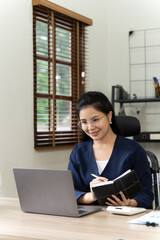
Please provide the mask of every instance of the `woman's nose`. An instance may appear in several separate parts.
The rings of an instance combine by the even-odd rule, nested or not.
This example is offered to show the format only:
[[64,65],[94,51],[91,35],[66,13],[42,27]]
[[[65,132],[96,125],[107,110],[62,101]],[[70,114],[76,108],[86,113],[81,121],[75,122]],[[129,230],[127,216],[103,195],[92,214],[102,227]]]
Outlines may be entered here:
[[88,127],[89,130],[94,129],[95,126],[91,123],[89,122],[87,123]]

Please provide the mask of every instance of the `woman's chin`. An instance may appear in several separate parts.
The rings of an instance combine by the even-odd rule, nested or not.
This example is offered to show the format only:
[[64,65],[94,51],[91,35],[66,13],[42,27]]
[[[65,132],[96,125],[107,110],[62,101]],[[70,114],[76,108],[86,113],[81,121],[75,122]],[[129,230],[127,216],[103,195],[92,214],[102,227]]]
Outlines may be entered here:
[[100,134],[91,134],[89,135],[93,140],[97,140],[101,139],[101,138]]

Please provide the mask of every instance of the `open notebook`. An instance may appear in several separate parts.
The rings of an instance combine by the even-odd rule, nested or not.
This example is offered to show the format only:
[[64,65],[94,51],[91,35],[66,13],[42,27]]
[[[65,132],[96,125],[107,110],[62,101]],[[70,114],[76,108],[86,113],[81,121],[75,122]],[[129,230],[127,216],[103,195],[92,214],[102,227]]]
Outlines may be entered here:
[[72,175],[69,170],[62,170],[40,169],[32,169],[18,168],[14,168],[13,171],[14,175],[21,208],[24,212],[28,212],[44,214],[48,214],[64,216],[78,217],[92,213],[101,210],[101,207],[85,206],[82,205],[78,206],[76,201]]
[[121,199],[119,192],[122,191],[126,197],[127,198],[131,198],[141,191],[141,186],[139,180],[135,171],[133,170],[127,170],[127,171],[115,179],[111,181],[107,181],[96,184],[93,187],[93,191],[100,205],[105,205],[105,201],[106,202],[108,197],[111,198],[113,194],[117,196],[117,197]]

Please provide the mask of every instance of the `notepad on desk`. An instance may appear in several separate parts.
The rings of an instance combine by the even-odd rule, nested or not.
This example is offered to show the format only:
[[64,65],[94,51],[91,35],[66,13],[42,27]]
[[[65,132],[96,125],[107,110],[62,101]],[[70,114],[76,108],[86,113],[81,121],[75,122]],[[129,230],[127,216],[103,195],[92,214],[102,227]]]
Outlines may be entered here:
[[119,198],[121,198],[119,192],[122,191],[126,197],[127,198],[131,198],[141,191],[141,186],[139,180],[135,171],[130,169],[115,179],[111,181],[107,181],[99,183],[94,185],[92,189],[100,205],[105,205],[105,201],[106,202],[108,197],[112,199],[112,195],[116,195]]

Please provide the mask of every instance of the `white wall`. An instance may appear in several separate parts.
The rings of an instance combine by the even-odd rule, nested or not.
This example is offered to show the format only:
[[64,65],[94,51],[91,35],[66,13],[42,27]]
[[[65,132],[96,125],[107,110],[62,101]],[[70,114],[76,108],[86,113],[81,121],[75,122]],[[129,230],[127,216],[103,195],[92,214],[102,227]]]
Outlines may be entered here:
[[34,150],[33,133],[33,65],[32,30],[32,7],[31,0],[8,0],[0,2],[0,74],[1,78],[0,97],[0,108],[1,112],[0,116],[0,173],[2,185],[1,195],[10,196],[15,196],[16,193],[12,170],[13,167],[28,167],[51,168],[55,168],[59,169],[67,167],[69,156],[71,149],[63,151],[58,150],[50,151],[38,152]]
[[[54,168],[61,169],[67,167],[69,155],[72,150],[55,150],[40,152],[35,151],[33,145],[33,69],[32,46],[32,9],[31,0],[6,0],[0,2],[0,74],[1,78],[0,99],[0,107],[1,111],[0,124],[0,173],[2,184],[0,195],[11,196],[16,196],[16,191],[12,171],[12,167],[31,167]],[[90,45],[89,49],[90,53],[89,63],[90,69],[90,73],[89,77],[90,83],[88,87],[89,90],[101,90],[111,98],[111,86],[114,84],[121,84],[128,89],[129,79],[128,50],[128,31],[132,28],[136,30],[160,27],[160,0],[68,0],[56,0],[51,2],[53,2],[74,11],[93,19],[93,26],[89,28]],[[148,149],[152,149],[156,152],[160,160],[159,144],[150,143],[146,145]]]

